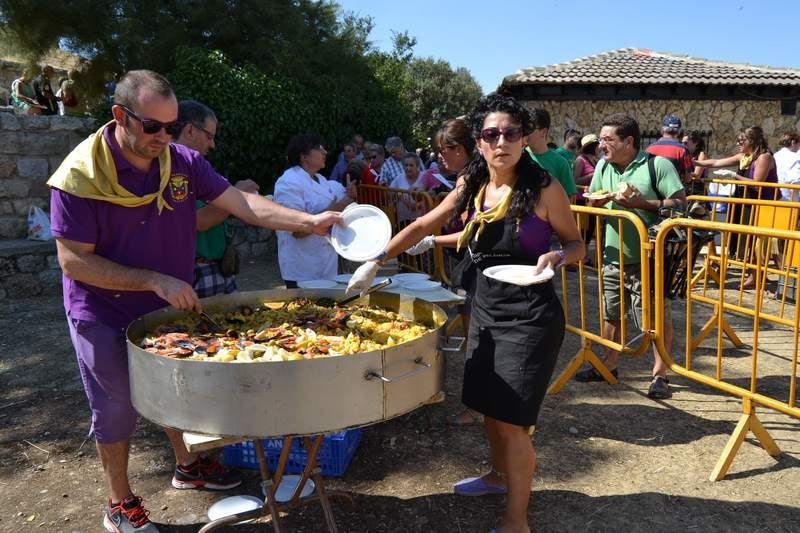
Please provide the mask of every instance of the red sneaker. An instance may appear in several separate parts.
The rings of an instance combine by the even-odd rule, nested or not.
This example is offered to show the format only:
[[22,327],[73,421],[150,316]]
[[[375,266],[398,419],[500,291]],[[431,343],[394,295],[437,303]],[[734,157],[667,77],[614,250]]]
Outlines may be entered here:
[[110,499],[105,513],[103,523],[106,530],[113,533],[157,533],[158,530],[155,525],[151,523],[148,517],[149,511],[144,508],[141,497],[131,495],[118,504],[112,506]]

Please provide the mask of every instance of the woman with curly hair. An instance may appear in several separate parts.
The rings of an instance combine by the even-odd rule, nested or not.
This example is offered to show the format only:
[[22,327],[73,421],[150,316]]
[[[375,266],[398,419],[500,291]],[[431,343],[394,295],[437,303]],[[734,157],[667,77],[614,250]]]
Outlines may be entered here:
[[[458,269],[461,285],[473,295],[462,398],[466,406],[482,414],[491,454],[491,470],[483,476],[460,481],[453,487],[456,493],[462,495],[508,494],[505,512],[497,532],[529,532],[527,512],[535,461],[529,430],[535,423],[564,337],[564,314],[551,281],[524,286],[498,281],[483,274],[488,267],[505,264],[528,264],[537,275],[545,269],[579,261],[584,257],[584,246],[571,213],[567,196],[551,177],[523,153],[525,138],[532,130],[529,112],[513,98],[491,93],[480,100],[467,120],[477,141],[477,151],[462,174],[455,189],[436,208],[407,227],[392,239],[383,254],[359,267],[348,285],[348,292],[367,289],[382,262],[397,255],[444,223],[466,211],[470,215],[458,243],[468,251]],[[552,232],[559,234],[562,249],[550,250]]]

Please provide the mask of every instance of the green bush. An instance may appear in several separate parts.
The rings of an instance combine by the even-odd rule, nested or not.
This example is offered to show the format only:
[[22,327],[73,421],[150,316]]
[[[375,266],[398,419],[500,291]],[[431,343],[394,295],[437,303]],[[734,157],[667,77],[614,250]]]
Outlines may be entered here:
[[217,170],[232,181],[249,178],[258,182],[264,192],[268,192],[285,168],[285,149],[290,138],[298,133],[313,132],[321,134],[326,140],[329,152],[327,173],[333,167],[344,142],[357,132],[381,144],[390,134],[409,138],[411,127],[411,112],[366,69],[361,79],[347,80],[329,75],[320,77],[315,88],[278,74],[267,75],[251,65],[236,66],[220,52],[189,48],[178,48],[175,53],[175,69],[168,76],[179,100],[194,99],[212,108],[219,119],[216,149],[208,155]]

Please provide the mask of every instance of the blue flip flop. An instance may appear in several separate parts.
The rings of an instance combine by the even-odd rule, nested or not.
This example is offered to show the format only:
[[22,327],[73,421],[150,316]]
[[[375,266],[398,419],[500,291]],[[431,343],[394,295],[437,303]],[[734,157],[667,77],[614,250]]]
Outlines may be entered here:
[[465,496],[480,496],[494,494],[507,494],[507,488],[503,486],[492,485],[484,481],[482,477],[465,478],[458,482],[453,487],[454,494]]

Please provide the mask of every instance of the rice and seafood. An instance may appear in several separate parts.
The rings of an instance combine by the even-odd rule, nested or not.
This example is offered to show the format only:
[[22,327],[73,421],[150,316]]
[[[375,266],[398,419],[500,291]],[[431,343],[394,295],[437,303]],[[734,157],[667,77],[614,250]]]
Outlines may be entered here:
[[346,355],[376,350],[413,340],[432,330],[395,312],[369,305],[351,305],[339,307],[330,299],[301,298],[285,302],[268,302],[256,308],[244,306],[228,313],[210,313],[220,330],[194,315],[160,325],[146,335],[141,344],[146,351],[166,357],[202,361],[229,362],[274,362]]

